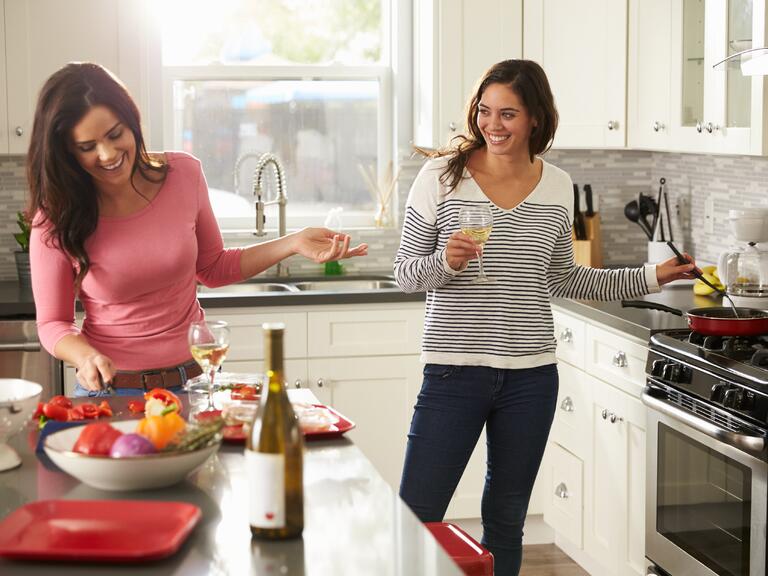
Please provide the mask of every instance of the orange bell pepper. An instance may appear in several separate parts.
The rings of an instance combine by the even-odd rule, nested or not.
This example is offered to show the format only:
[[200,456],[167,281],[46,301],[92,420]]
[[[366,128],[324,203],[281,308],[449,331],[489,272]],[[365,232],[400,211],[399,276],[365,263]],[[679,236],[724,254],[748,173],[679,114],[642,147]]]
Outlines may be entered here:
[[176,412],[170,412],[164,415],[160,415],[148,416],[140,420],[135,431],[150,440],[157,450],[162,450],[178,436],[186,428],[186,421]]

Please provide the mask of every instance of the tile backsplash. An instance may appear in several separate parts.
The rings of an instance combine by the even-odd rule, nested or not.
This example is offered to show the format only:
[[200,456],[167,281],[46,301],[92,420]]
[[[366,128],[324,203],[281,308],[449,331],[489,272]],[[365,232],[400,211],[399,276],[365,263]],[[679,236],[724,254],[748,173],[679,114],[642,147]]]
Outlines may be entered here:
[[[732,244],[733,236],[727,222],[728,210],[733,208],[768,207],[768,157],[700,155],[621,150],[557,150],[547,153],[546,160],[567,171],[581,188],[586,182],[592,184],[601,218],[604,260],[606,265],[643,263],[646,256],[646,238],[638,226],[625,218],[623,211],[626,203],[638,197],[641,192],[657,196],[660,177],[665,177],[675,227],[676,241],[699,260],[715,262],[719,253]],[[24,156],[0,156],[0,280],[14,280],[16,276],[13,252],[16,246],[12,233],[16,231],[15,213],[25,205]],[[348,272],[391,272],[393,257],[399,242],[399,232],[395,229],[366,229],[353,231],[353,241],[369,243],[369,256],[344,262]],[[399,218],[401,218],[408,189],[421,164],[419,160],[404,161],[399,183]],[[309,274],[321,272],[322,266],[294,256],[288,263],[292,274]],[[714,233],[706,234],[704,224],[704,204],[711,195],[715,209]],[[245,237],[233,237],[226,242],[233,245],[247,241]]]

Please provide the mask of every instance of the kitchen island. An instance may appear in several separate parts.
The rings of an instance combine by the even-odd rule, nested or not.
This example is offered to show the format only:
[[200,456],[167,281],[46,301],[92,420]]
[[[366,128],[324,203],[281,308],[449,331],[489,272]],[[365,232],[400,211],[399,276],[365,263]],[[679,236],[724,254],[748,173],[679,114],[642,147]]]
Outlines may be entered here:
[[[303,537],[294,541],[270,542],[252,540],[247,519],[245,464],[242,445],[222,444],[220,450],[183,483],[165,489],[131,492],[109,492],[89,487],[55,468],[45,456],[39,458],[34,451],[38,434],[33,422],[10,442],[23,458],[21,467],[0,474],[0,519],[27,502],[55,499],[82,500],[103,500],[106,508],[111,500],[152,500],[188,502],[202,510],[202,519],[187,541],[176,554],[164,560],[130,565],[74,563],[17,562],[0,559],[0,575],[111,575],[140,573],[150,575],[233,575],[260,574],[321,576],[325,575],[440,576],[461,575],[460,571],[423,525],[404,504],[355,445],[346,438],[307,442],[304,473],[305,525]],[[109,400],[118,418],[127,413],[127,398],[114,397]],[[312,395],[306,389],[290,392],[302,401],[312,401]]]

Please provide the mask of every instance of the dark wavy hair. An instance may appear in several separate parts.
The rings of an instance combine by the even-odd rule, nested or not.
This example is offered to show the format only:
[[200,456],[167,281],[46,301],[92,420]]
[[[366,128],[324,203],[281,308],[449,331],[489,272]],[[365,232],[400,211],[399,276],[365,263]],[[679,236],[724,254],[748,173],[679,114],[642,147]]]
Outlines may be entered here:
[[101,105],[109,108],[133,134],[137,151],[131,175],[139,172],[145,179],[155,182],[163,181],[169,168],[165,162],[151,159],[146,149],[141,129],[139,110],[123,83],[107,69],[95,63],[69,63],[52,75],[41,89],[36,108],[26,167],[30,192],[27,216],[35,218],[37,226],[49,221],[51,230],[46,242],[54,241],[77,263],[76,290],[91,266],[84,242],[95,232],[99,218],[98,195],[91,176],[82,168],[71,150],[72,131],[91,108]]
[[547,151],[551,147],[557,127],[559,118],[547,77],[540,65],[533,61],[527,60],[512,59],[502,61],[490,67],[478,82],[472,96],[467,105],[465,134],[454,137],[448,147],[427,153],[431,157],[448,157],[447,166],[440,177],[440,181],[450,190],[454,190],[463,177],[464,170],[472,153],[487,144],[477,122],[479,104],[485,89],[492,84],[502,84],[510,87],[522,102],[529,114],[536,122],[529,140],[529,152],[532,163],[536,155]]

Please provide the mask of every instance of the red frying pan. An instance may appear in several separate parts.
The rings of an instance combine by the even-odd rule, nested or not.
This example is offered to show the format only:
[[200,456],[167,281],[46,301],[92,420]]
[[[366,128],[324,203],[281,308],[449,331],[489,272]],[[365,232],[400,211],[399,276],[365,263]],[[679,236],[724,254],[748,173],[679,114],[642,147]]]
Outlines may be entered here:
[[690,328],[694,331],[704,335],[727,336],[751,336],[768,335],[768,312],[756,309],[737,307],[738,318],[734,317],[734,310],[729,307],[717,307],[695,308],[686,312],[657,303],[642,301],[621,301],[622,306],[627,307],[653,309],[666,312],[685,317]]

